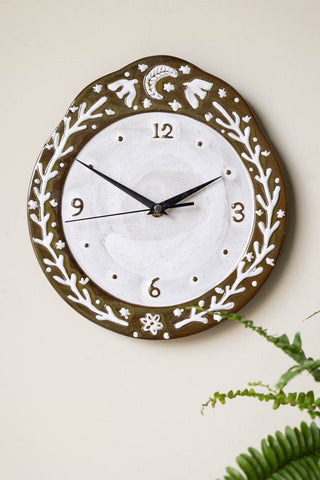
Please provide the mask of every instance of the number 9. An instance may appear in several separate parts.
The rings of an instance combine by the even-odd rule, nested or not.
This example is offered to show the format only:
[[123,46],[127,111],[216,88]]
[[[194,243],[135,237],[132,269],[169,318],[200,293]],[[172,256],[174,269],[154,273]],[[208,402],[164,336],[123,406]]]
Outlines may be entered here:
[[79,215],[82,211],[84,206],[83,201],[81,198],[74,198],[71,202],[72,207],[75,207],[73,208],[78,209],[78,212],[75,213],[71,216],[75,216]]

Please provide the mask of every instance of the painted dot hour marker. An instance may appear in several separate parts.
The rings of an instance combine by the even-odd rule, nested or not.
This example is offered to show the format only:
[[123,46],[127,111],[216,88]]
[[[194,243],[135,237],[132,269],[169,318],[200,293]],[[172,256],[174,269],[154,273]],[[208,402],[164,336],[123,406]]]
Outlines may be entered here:
[[198,280],[198,279],[195,275],[192,279],[193,282],[197,282]]
[[122,142],[123,141],[123,137],[121,136],[119,136],[118,139],[118,141]]
[[203,144],[200,140],[197,144],[200,148]]
[[88,248],[89,246],[88,242],[87,244],[86,242],[84,245],[85,248]]
[[89,166],[90,168],[94,168],[93,164],[89,164]]
[[225,171],[226,176],[227,175],[230,175],[231,173],[231,169],[230,171],[229,169]]
[[226,249],[224,249],[223,252],[224,255],[227,255],[228,254],[228,250]]
[[112,277],[113,279],[117,279],[117,275],[115,274],[113,274]]

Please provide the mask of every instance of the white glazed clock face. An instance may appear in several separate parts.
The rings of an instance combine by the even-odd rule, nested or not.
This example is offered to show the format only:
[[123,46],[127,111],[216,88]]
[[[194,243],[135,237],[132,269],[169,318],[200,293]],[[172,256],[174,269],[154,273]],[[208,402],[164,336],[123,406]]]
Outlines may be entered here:
[[29,229],[36,254],[47,279],[69,305],[94,323],[118,333],[136,338],[165,339],[187,336],[215,326],[225,318],[222,313],[236,313],[255,295],[273,269],[282,244],[286,222],[286,203],[285,186],[278,162],[270,144],[263,134],[253,113],[239,93],[222,80],[181,59],[167,56],[157,56],[141,59],[92,83],[80,92],[42,149],[31,179],[28,202]]
[[187,199],[195,205],[166,210],[168,214],[157,217],[144,212],[108,217],[99,217],[108,214],[127,212],[145,208],[139,202],[75,160],[69,171],[64,185],[61,208],[64,232],[69,248],[80,267],[93,282],[105,291],[126,302],[148,306],[166,306],[184,303],[200,296],[220,283],[233,271],[245,252],[252,235],[254,215],[254,193],[249,175],[237,153],[223,137],[210,127],[187,116],[173,113],[153,112],[127,117],[114,123],[94,136],[77,155],[77,159],[157,203],[217,177],[222,177]]

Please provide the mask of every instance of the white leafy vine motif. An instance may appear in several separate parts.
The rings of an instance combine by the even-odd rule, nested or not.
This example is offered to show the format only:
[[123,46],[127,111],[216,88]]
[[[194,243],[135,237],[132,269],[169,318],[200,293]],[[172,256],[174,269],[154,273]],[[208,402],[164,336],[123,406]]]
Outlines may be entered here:
[[256,181],[260,183],[263,188],[264,195],[257,194],[256,198],[266,215],[265,223],[261,220],[258,225],[263,237],[263,242],[255,241],[253,245],[254,253],[254,261],[245,269],[247,263],[243,260],[246,256],[239,262],[236,273],[236,278],[233,284],[226,286],[219,301],[216,296],[212,296],[210,305],[207,310],[199,312],[195,307],[190,310],[190,316],[175,323],[175,328],[179,329],[191,323],[196,322],[207,324],[209,320],[205,317],[208,313],[229,310],[234,307],[234,303],[230,298],[242,292],[246,289],[243,285],[244,280],[258,276],[265,270],[261,264],[266,257],[276,246],[270,243],[273,233],[280,227],[280,221],[276,220],[273,224],[273,215],[278,202],[281,188],[278,184],[273,190],[270,190],[269,180],[272,172],[271,168],[264,169],[260,162],[261,146],[257,144],[253,149],[250,143],[250,136],[251,130],[248,125],[242,130],[240,125],[241,123],[241,117],[234,111],[231,116],[218,102],[214,101],[213,106],[220,112],[224,119],[218,118],[215,121],[227,131],[230,138],[240,143],[245,147],[246,151],[241,154],[244,159],[254,165],[259,172],[255,177]]
[[[88,109],[86,101],[79,105],[77,120],[71,125],[72,116],[65,116],[63,120],[64,126],[62,133],[54,132],[51,138],[54,152],[45,169],[39,159],[36,169],[40,179],[40,183],[33,189],[34,194],[37,199],[39,207],[38,215],[34,213],[30,214],[30,219],[39,226],[41,233],[41,238],[34,237],[33,241],[45,248],[51,258],[44,258],[44,264],[47,265],[47,272],[54,266],[61,274],[52,276],[55,281],[70,288],[72,294],[68,295],[68,299],[84,306],[94,313],[97,320],[108,321],[125,326],[129,326],[128,322],[117,317],[109,306],[105,306],[106,311],[101,310],[93,304],[90,294],[86,288],[79,289],[78,283],[83,286],[83,281],[77,279],[77,275],[74,273],[68,274],[64,264],[65,259],[63,253],[57,254],[52,245],[54,235],[53,232],[48,230],[48,222],[50,218],[50,213],[46,211],[46,203],[50,198],[51,194],[47,191],[48,183],[59,173],[55,168],[56,162],[74,150],[72,146],[66,148],[67,142],[71,136],[87,128],[87,126],[84,122],[101,117],[103,113],[95,113],[106,101],[107,97],[102,97]],[[59,247],[64,243],[59,240]]]

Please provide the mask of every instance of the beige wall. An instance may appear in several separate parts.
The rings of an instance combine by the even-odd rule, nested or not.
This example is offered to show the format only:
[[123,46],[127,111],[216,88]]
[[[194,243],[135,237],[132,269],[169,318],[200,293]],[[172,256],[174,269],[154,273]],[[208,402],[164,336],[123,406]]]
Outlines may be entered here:
[[[170,480],[213,479],[223,474],[224,467],[249,445],[258,445],[261,437],[289,424],[293,425],[307,417],[288,407],[275,413],[270,406],[243,399],[200,416],[200,405],[215,390],[244,386],[246,382],[261,379],[272,384],[291,361],[251,333],[229,322],[200,335],[171,342],[143,342],[120,336],[97,327],[73,311],[54,291],[43,275],[34,256],[28,236],[25,205],[29,178],[40,149],[73,98],[88,83],[141,57],[154,54],[168,54],[184,58],[232,84],[253,107],[279,155],[287,181],[289,200],[289,224],[286,240],[277,267],[264,287],[242,312],[274,333],[302,331],[310,355],[319,356],[320,317],[302,323],[303,318],[319,308],[319,190],[320,32],[320,2],[316,0],[224,0],[173,1],[113,0],[68,1],[2,0],[0,5],[2,65],[1,82],[1,219],[0,353],[0,477],[6,480],[166,479]],[[291,388],[312,388],[312,381],[306,377],[295,382]]]

